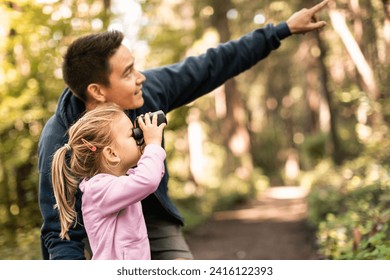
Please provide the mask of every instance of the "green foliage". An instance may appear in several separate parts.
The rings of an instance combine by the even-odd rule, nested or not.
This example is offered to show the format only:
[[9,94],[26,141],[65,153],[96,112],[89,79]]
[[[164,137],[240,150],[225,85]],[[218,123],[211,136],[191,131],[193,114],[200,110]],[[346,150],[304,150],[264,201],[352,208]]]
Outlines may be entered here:
[[271,178],[274,185],[282,184],[283,181],[281,173],[283,166],[284,162],[280,155],[281,155],[280,147],[285,145],[285,141],[287,140],[284,136],[280,125],[274,125],[270,124],[263,128],[261,132],[257,134],[253,135],[252,142],[252,150],[251,152],[255,166],[257,166],[263,170],[265,175]]
[[0,255],[2,260],[38,260],[42,259],[40,243],[40,227],[30,228],[26,228],[24,227],[12,232],[5,230],[0,230]]
[[[314,177],[311,182],[312,188],[308,198],[309,208],[309,219],[317,228],[319,252],[327,259],[390,259],[390,184],[390,166],[384,163],[384,158],[364,155],[346,163],[342,167],[336,168],[330,164],[322,163],[309,175]],[[389,140],[383,141],[385,146],[389,144]],[[377,149],[366,152],[369,155]]]
[[300,147],[302,159],[304,163],[303,165],[309,167],[314,166],[326,158],[328,154],[327,149],[328,151],[329,135],[326,133],[314,133],[316,134],[306,135],[304,141]]
[[[65,3],[61,1],[37,1],[15,0],[0,2],[0,12],[2,16],[2,25],[0,29],[0,55],[1,59],[0,78],[0,230],[3,234],[0,242],[2,258],[35,259],[41,254],[35,249],[40,242],[39,231],[42,222],[38,204],[38,184],[37,147],[40,135],[44,124],[53,113],[56,107],[57,100],[64,87],[61,72],[62,55],[66,46],[75,36],[92,31],[91,22],[98,17],[103,24],[106,18],[102,9],[91,8],[95,1],[89,0]],[[83,13],[80,6],[89,9],[89,13]],[[16,253],[14,247],[19,248]],[[74,16],[77,20],[72,20]]]

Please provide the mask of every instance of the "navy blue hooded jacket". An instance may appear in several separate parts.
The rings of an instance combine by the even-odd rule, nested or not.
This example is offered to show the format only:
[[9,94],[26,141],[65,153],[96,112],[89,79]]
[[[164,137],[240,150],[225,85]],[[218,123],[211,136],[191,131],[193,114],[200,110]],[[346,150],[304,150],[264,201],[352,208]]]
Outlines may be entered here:
[[[273,50],[279,47],[281,40],[292,35],[286,23],[282,23],[276,26],[270,24],[264,28],[258,29],[236,40],[221,44],[217,47],[209,49],[206,53],[196,57],[189,57],[180,63],[145,71],[146,80],[143,84],[144,104],[141,108],[127,112],[133,121],[137,115],[162,109],[166,114],[174,109],[189,103],[215,89],[229,79],[248,69],[267,56]],[[85,105],[71,93],[70,89],[65,89],[61,96],[55,113],[47,122],[41,135],[38,148],[40,180],[39,185],[40,208],[43,219],[41,234],[43,245],[44,258],[57,259],[84,259],[84,246],[81,240],[87,236],[82,223],[81,210],[81,192],[77,194],[76,210],[79,214],[78,224],[69,230],[70,240],[63,240],[59,237],[60,229],[59,215],[57,209],[53,208],[55,201],[51,179],[51,162],[54,152],[68,141],[67,130],[85,112]],[[161,208],[170,219],[179,224],[183,224],[183,219],[178,211],[168,196],[168,172],[166,171],[164,176],[151,202],[146,204],[146,207],[154,207],[152,203],[159,203],[155,207]]]

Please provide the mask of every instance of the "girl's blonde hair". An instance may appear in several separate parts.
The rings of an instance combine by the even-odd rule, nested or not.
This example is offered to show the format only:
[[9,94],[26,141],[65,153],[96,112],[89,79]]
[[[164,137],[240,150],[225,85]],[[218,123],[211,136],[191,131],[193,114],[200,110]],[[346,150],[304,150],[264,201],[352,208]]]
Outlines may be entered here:
[[60,238],[69,240],[68,231],[72,224],[76,227],[77,219],[77,213],[75,209],[76,198],[75,197],[80,181],[84,178],[90,178],[101,172],[102,158],[102,152],[103,148],[110,145],[114,142],[111,131],[113,121],[119,117],[124,112],[118,106],[111,104],[104,104],[88,112],[69,128],[69,139],[67,143],[56,151],[53,157],[52,166],[52,182],[56,203],[55,207],[58,208],[61,227]]

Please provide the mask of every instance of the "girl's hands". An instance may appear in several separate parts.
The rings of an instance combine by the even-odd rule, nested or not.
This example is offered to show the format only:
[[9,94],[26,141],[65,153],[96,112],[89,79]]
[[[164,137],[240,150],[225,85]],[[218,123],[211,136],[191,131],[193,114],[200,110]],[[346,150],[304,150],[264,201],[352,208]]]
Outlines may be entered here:
[[139,127],[142,129],[143,133],[144,140],[146,145],[154,143],[155,144],[161,145],[162,144],[162,140],[163,130],[166,125],[166,123],[161,123],[158,127],[157,124],[157,116],[158,115],[154,114],[151,122],[149,113],[145,113],[145,123],[143,119],[144,118],[139,118],[138,123],[139,123]]

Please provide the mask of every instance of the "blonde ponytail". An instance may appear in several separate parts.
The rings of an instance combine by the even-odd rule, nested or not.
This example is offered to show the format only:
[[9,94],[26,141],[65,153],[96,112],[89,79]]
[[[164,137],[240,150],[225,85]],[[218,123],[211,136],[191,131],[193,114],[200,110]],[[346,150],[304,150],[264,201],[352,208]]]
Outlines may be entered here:
[[55,206],[59,212],[59,217],[61,226],[61,230],[60,237],[63,239],[68,239],[69,241],[68,231],[72,224],[76,225],[77,219],[77,213],[75,209],[75,203],[76,201],[75,194],[77,190],[79,181],[72,173],[66,161],[66,154],[69,148],[69,144],[68,146],[64,146],[57,150],[53,157],[52,166],[52,180],[54,195],[57,202]]

